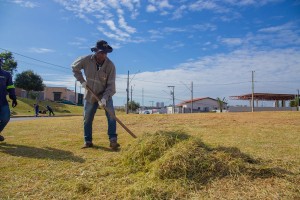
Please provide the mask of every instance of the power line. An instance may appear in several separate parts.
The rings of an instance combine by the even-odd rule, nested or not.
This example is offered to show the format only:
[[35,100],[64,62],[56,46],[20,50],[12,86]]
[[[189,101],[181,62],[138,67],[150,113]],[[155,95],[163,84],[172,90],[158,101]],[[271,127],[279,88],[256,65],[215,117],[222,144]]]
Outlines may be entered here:
[[[24,63],[31,66],[32,67],[40,68],[41,67],[36,64],[37,63],[32,63],[17,59],[16,61],[19,63],[22,62],[20,63]],[[60,70],[62,72],[66,72],[66,69],[53,69],[55,68],[49,70]],[[68,68],[68,72],[69,71],[72,69]]]
[[0,49],[4,50],[5,51],[10,52],[17,55],[27,58],[33,60],[46,64],[61,68],[67,69],[71,69],[66,67],[65,67],[55,64],[54,64],[44,61],[34,58],[27,56],[24,55],[19,53],[8,50],[0,47]]

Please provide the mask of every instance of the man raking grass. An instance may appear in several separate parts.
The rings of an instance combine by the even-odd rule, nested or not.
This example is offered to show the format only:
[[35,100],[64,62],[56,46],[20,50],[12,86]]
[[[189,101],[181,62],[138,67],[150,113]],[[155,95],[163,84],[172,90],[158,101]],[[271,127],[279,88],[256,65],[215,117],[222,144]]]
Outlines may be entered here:
[[[99,40],[94,47],[90,48],[93,54],[81,57],[78,58],[72,65],[72,69],[75,77],[82,85],[82,87],[86,89],[86,92],[84,106],[84,144],[83,148],[88,148],[93,147],[92,129],[92,125],[94,118],[96,112],[99,105],[104,107],[107,119],[108,125],[108,131],[107,131],[110,143],[110,147],[114,150],[117,150],[120,146],[118,142],[118,136],[116,132],[116,120],[115,113],[112,96],[116,93],[115,81],[116,77],[116,71],[115,66],[111,60],[107,57],[107,53],[111,53],[113,49],[107,42],[103,40]],[[85,80],[81,71],[82,69],[87,80]]]

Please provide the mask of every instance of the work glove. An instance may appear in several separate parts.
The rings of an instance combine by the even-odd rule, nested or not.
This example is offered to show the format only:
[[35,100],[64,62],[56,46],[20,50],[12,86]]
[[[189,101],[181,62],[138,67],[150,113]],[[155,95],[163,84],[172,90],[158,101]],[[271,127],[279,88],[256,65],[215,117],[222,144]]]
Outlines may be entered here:
[[82,87],[86,89],[87,85],[86,81],[85,81],[81,83]]
[[99,106],[102,107],[106,107],[106,101],[103,97],[100,101],[98,101]]
[[17,106],[17,100],[15,99],[13,100],[12,101],[12,106],[13,108]]

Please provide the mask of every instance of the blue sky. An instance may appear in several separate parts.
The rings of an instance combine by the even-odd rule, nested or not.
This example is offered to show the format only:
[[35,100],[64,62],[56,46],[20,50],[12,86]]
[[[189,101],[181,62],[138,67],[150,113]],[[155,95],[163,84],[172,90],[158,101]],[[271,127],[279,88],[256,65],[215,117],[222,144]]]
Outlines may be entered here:
[[124,105],[126,101],[126,78],[129,69],[132,89],[132,96],[134,100],[146,106],[156,102],[163,102],[167,105],[172,104],[169,86],[175,86],[175,103],[191,99],[191,82],[193,82],[194,98],[208,97],[215,98],[226,98],[230,105],[249,105],[248,102],[230,100],[230,96],[246,94],[251,93],[251,72],[254,70],[255,92],[296,94],[300,86],[300,0],[294,0],[153,0],[49,0],[45,1],[29,0],[0,0],[0,52],[7,50],[13,52],[18,64],[18,73],[30,69],[42,76],[44,83],[48,86],[59,86],[74,89],[75,81],[69,65],[79,56],[90,54],[90,48],[100,39],[106,40],[115,49],[109,56],[116,66],[117,70],[117,92],[114,97],[115,105]]

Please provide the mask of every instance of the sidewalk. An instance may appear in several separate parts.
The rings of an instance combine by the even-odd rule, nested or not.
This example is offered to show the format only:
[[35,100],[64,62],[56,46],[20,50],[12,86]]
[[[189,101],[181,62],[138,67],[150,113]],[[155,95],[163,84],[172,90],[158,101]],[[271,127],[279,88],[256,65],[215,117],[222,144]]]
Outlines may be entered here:
[[[40,115],[36,118],[51,117],[63,117],[78,116],[82,116],[82,114],[80,115],[81,114],[76,114],[64,115],[58,114],[57,116],[57,114],[54,116],[44,115]],[[11,116],[11,118],[15,118],[30,117],[35,117],[37,116],[29,115],[14,115],[16,116]]]

